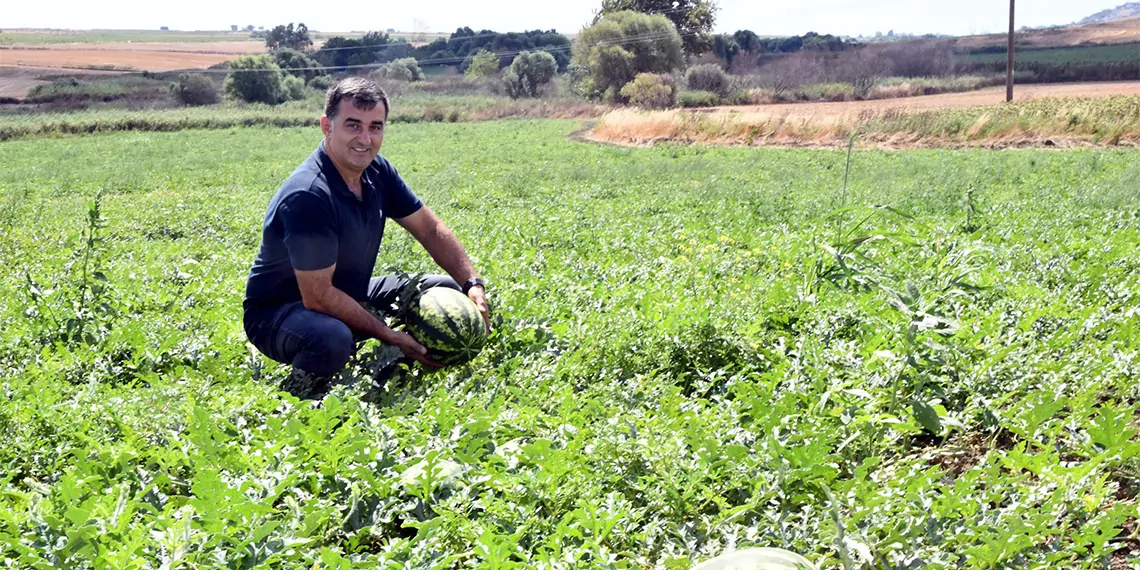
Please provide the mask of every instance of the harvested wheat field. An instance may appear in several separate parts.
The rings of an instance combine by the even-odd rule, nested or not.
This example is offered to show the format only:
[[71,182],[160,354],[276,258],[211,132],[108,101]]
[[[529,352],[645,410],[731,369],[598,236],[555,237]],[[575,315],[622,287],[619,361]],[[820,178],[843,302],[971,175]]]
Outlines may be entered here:
[[[1136,42],[1140,41],[1140,18],[1129,18],[1106,23],[1082,25],[1076,25],[1018,33],[1017,38],[1019,46],[1046,47],[1077,46],[1087,44],[1115,44]],[[970,49],[986,46],[1000,46],[1006,44],[1007,37],[1004,33],[959,38],[955,43],[959,48]]]
[[[48,47],[0,49],[0,66],[24,66],[74,69],[95,68],[110,68],[124,70],[166,71],[183,69],[206,68],[252,51],[238,51],[238,46],[223,46],[230,51],[216,51],[199,45],[181,44],[157,44],[149,48],[123,43],[119,44],[95,44],[83,47]],[[222,44],[247,44],[251,42],[218,42]]]
[[594,141],[628,145],[644,145],[665,142],[794,146],[831,146],[843,143],[852,132],[859,132],[868,140],[885,147],[960,146],[1031,146],[1129,144],[1140,139],[1140,82],[1024,86],[1016,88],[1015,105],[1004,105],[1005,88],[991,88],[974,92],[858,102],[758,105],[650,112],[625,109],[605,114],[588,137]]

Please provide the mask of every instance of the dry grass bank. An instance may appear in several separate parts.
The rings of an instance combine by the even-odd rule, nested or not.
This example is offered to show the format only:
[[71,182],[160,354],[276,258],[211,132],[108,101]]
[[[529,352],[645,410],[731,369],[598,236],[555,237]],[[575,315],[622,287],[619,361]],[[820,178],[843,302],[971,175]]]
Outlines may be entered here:
[[[611,112],[602,117],[589,139],[602,142],[637,145],[667,142],[710,144],[796,146],[831,146],[843,143],[852,133],[858,133],[863,141],[896,148],[962,146],[1001,147],[1024,146],[1140,146],[1140,95],[1105,94],[1099,97],[1041,97],[1008,104],[952,105],[951,95],[852,104],[778,105],[726,108],[703,112],[677,111],[646,112],[626,109]],[[973,101],[970,96],[957,101]]]

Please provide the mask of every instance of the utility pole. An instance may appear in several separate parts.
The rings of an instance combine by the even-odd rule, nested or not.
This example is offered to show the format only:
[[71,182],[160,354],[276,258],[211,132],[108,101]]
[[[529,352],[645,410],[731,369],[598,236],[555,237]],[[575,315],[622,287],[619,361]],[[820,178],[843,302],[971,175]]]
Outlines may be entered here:
[[1010,0],[1009,32],[1007,53],[1008,57],[1007,68],[1007,90],[1006,101],[1010,103],[1013,99],[1014,75],[1014,45],[1015,23],[1015,0]]

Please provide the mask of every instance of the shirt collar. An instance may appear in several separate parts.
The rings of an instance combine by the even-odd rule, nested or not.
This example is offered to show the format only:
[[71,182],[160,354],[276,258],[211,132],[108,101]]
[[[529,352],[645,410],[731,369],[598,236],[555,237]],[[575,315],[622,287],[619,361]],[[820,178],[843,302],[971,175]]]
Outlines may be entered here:
[[[338,193],[355,201],[360,201],[350,189],[326,151],[323,139],[317,149],[320,168],[332,192]],[[368,168],[362,175],[362,200],[367,203],[374,192],[374,184]]]

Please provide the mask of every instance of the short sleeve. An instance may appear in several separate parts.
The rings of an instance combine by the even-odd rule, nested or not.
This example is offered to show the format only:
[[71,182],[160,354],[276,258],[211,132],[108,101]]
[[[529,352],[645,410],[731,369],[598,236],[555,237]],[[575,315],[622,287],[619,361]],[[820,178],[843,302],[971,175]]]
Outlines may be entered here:
[[297,192],[284,200],[278,208],[278,214],[282,221],[285,245],[293,270],[306,271],[325,269],[336,264],[338,253],[338,242],[331,205],[327,199],[309,192]]
[[422,201],[416,196],[391,164],[379,155],[372,165],[376,170],[377,181],[376,185],[382,198],[382,206],[385,216],[396,219],[403,218],[412,214],[419,210],[423,205]]

